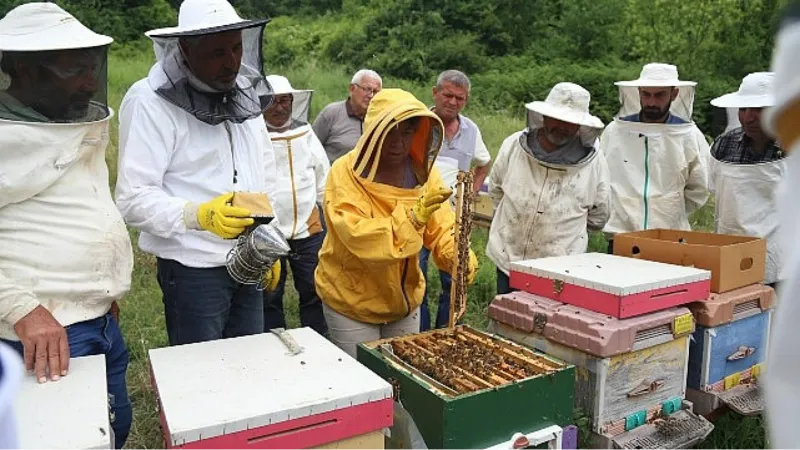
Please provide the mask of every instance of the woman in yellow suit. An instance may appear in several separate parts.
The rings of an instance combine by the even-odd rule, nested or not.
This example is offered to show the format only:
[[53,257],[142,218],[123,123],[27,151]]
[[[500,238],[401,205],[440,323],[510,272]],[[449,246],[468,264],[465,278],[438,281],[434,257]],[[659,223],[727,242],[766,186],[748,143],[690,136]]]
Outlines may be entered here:
[[[315,278],[318,293],[323,302],[331,340],[355,358],[357,343],[419,332],[419,308],[425,289],[425,280],[419,268],[419,253],[423,245],[431,250],[437,266],[444,269],[453,267],[456,250],[453,231],[455,220],[451,207],[439,207],[450,198],[452,191],[445,187],[433,164],[442,144],[443,126],[439,118],[411,94],[399,89],[383,89],[372,99],[364,121],[364,131],[355,149],[336,161],[331,168],[326,185],[324,211],[328,231],[321,250]],[[469,283],[473,281],[478,265],[476,256],[470,250]]]

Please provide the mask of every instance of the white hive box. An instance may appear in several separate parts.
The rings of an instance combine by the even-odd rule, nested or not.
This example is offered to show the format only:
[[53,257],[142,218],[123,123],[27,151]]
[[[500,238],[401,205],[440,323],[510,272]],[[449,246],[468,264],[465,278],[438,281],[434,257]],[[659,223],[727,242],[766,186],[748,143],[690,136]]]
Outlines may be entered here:
[[510,267],[510,284],[512,288],[622,319],[662,310],[696,301],[704,301],[709,297],[711,272],[694,268],[599,253],[586,253],[513,262]]
[[70,359],[69,374],[56,382],[38,383],[35,376],[26,374],[15,402],[20,448],[106,449],[113,448],[113,434],[110,428],[105,359],[104,354]]
[[161,410],[162,426],[167,447],[198,448],[305,448],[324,445],[382,430],[392,424],[393,405],[391,385],[360,364],[336,346],[308,327],[286,331],[303,351],[294,355],[277,335],[270,333],[150,350],[151,371]]

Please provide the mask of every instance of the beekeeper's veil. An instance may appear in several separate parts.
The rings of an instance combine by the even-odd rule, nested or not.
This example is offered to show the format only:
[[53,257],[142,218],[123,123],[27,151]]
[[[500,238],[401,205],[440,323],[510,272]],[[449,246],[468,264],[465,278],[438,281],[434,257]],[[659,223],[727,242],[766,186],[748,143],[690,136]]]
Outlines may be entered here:
[[[262,36],[268,20],[246,20],[241,18],[227,0],[185,0],[180,7],[178,26],[150,31],[145,34],[153,40],[157,63],[151,70],[148,79],[151,86],[158,95],[195,116],[199,120],[214,125],[227,121],[237,123],[259,116],[271,101],[271,91],[263,73]],[[240,31],[242,40],[241,64],[232,87],[221,90],[210,86],[199,79],[189,66],[181,45],[182,40],[188,46],[196,45],[197,51],[210,50],[203,46],[203,37],[231,31]],[[208,51],[207,58],[232,58],[229,54],[218,55]]]
[[671,104],[670,113],[688,122],[692,122],[693,104],[695,93],[696,82],[690,81],[684,81],[679,79],[677,67],[673,65],[660,63],[651,63],[644,66],[638,80],[620,81],[614,84],[619,87],[619,95],[621,108],[616,117],[627,117],[638,113],[642,110],[639,92],[639,88],[646,87],[674,87],[679,89],[679,94]]
[[[273,92],[273,100],[272,104],[264,114],[269,115],[272,109],[282,112],[286,111],[288,115],[284,124],[278,125],[267,123],[270,129],[277,128],[282,129],[291,128],[295,128],[309,123],[309,114],[313,90],[302,90],[293,88],[290,82],[286,77],[278,75],[269,75],[266,78]],[[291,95],[291,100],[290,104],[283,104],[286,95]]]
[[353,168],[356,175],[369,181],[374,181],[382,159],[383,145],[388,134],[403,121],[415,119],[419,124],[412,139],[409,156],[414,177],[419,185],[424,185],[428,179],[443,142],[444,128],[440,118],[409,92],[398,89],[383,89],[371,100],[364,122],[364,131],[354,150],[357,155]]
[[28,3],[15,8],[0,20],[0,119],[12,121],[45,123],[50,122],[64,123],[91,122],[101,120],[109,116],[107,104],[107,48],[113,42],[112,38],[94,33],[54,3]]
[[580,125],[578,134],[584,146],[593,146],[603,129],[604,125],[600,119],[590,114],[589,109],[591,97],[588,91],[575,83],[563,82],[557,84],[553,87],[544,101],[536,101],[526,104],[527,114],[527,124],[529,131],[544,127],[544,116],[570,123]]

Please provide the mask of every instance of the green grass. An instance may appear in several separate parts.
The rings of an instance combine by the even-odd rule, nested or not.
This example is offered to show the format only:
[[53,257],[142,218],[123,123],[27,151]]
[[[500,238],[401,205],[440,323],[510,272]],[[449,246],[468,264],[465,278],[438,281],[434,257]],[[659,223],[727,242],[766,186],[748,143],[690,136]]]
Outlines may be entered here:
[[[121,304],[121,325],[130,353],[131,361],[127,376],[134,413],[134,421],[126,448],[164,448],[157,408],[150,382],[147,364],[147,350],[167,345],[161,293],[156,281],[155,258],[136,249],[137,232],[131,230],[135,260],[131,291]],[[311,61],[273,72],[288,76],[295,88],[314,88],[312,118],[328,103],[345,97],[350,75],[336,67]],[[495,293],[495,268],[485,257],[487,234],[486,229],[476,229],[472,237],[473,247],[481,263],[475,283],[470,287],[466,323],[479,328],[485,328],[487,324],[487,308]],[[706,448],[765,448],[763,423],[760,418],[741,418],[730,416],[718,421],[715,431],[702,445]],[[151,54],[127,50],[112,53],[109,63],[109,102],[116,111],[129,85],[146,76],[153,59]],[[524,126],[524,118],[501,112],[487,112],[468,109],[464,112],[479,124],[487,145],[492,153],[496,153],[503,139]],[[287,282],[286,295],[284,300],[288,327],[299,327],[297,296],[290,278]],[[118,119],[112,121],[112,141],[106,157],[110,169],[112,190],[116,180],[117,142]],[[422,101],[430,103],[430,87],[414,85],[406,81],[386,79],[383,85],[401,87],[414,93]],[[432,317],[435,317],[438,296],[441,288],[435,264],[430,264],[428,276]],[[709,230],[713,225],[713,207],[710,203],[691,217],[693,228]],[[591,236],[590,251],[606,251],[606,241],[600,233]]]

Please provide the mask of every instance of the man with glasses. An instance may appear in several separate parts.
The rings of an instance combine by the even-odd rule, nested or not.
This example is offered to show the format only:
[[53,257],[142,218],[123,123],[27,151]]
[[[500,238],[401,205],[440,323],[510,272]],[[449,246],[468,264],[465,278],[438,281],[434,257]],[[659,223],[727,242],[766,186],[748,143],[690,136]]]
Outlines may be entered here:
[[349,97],[345,100],[332,103],[325,107],[317,117],[313,124],[313,129],[325,149],[331,165],[336,160],[354,148],[363,131],[363,121],[371,100],[382,89],[382,79],[376,72],[366,69],[362,69],[355,74],[349,87]]

